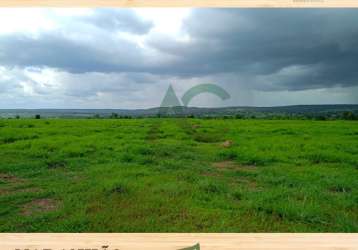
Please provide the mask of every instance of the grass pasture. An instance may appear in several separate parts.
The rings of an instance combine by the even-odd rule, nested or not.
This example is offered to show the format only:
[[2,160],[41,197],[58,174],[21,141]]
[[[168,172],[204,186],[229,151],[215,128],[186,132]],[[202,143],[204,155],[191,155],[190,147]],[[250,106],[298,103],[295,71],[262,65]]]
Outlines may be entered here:
[[358,232],[358,123],[353,121],[243,120],[166,119],[148,118],[144,119],[22,119],[0,120],[0,232]]

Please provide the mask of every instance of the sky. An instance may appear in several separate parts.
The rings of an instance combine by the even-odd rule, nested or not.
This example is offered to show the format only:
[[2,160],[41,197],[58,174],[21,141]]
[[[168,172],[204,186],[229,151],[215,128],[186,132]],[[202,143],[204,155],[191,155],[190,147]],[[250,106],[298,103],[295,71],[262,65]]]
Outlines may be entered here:
[[0,109],[19,108],[119,108],[128,109],[158,107],[170,84],[179,98],[191,87],[204,83],[216,84],[226,90],[232,97],[224,101],[210,93],[203,93],[193,99],[188,106],[210,107],[233,106],[273,106],[311,104],[358,104],[358,9],[194,9],[186,8],[164,9],[147,8],[135,9],[75,9],[37,8],[0,9]]

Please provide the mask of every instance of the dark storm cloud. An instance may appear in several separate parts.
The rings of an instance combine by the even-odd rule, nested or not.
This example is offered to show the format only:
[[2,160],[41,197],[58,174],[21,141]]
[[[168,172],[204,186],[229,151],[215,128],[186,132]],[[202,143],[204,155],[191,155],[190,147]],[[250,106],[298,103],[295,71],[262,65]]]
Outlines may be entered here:
[[[358,84],[358,72],[356,68],[358,61],[358,11],[345,9],[325,10],[264,9],[242,9],[238,10],[230,9],[219,10],[215,9],[197,9],[184,24],[184,30],[190,34],[191,40],[187,42],[176,41],[168,42],[164,40],[154,38],[149,42],[159,50],[183,58],[179,63],[181,72],[191,75],[220,73],[224,72],[256,76],[265,75],[270,76],[270,80],[277,81],[277,85],[272,85],[271,89],[280,89],[284,88],[296,90],[311,88],[338,86],[349,86]],[[303,66],[314,69],[316,71],[304,70],[301,74],[290,77],[290,73],[287,69],[284,78],[280,71],[296,65]],[[262,90],[267,86],[262,82]]]
[[[92,15],[75,19],[69,23],[73,26],[71,32],[77,33],[77,38],[63,32],[53,31],[43,32],[37,37],[16,34],[0,36],[0,64],[9,67],[50,67],[73,73],[98,72],[109,73],[113,72],[118,73],[132,72],[142,74],[136,81],[149,82],[146,74],[187,78],[228,74],[247,81],[246,85],[251,88],[265,91],[280,90],[300,90],[321,88],[354,86],[358,85],[358,29],[358,10],[340,9],[225,9],[194,9],[183,25],[183,32],[188,34],[190,39],[179,39],[149,32],[152,24],[142,20],[127,10],[119,10],[99,9]],[[116,31],[126,32],[132,35],[145,35],[145,48],[140,47],[130,39],[115,35]],[[149,53],[147,49],[156,51]]]

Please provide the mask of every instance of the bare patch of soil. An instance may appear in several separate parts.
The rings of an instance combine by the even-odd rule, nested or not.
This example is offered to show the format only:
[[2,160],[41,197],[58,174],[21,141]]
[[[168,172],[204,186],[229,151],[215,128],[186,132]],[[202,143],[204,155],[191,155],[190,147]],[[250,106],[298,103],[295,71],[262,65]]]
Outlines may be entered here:
[[9,194],[11,192],[7,189],[1,188],[0,191],[0,196]]
[[39,188],[33,187],[27,187],[29,188],[12,189],[6,188],[8,189],[0,189],[0,195],[4,195],[20,193],[37,193],[43,191]]
[[53,199],[47,198],[43,198],[45,199],[37,199],[30,202],[26,204],[22,207],[21,214],[27,216],[34,215],[32,214],[47,212],[54,211],[58,208],[59,204],[59,202]]
[[233,145],[233,141],[229,140],[224,141],[221,145],[221,146],[225,148],[229,148]]
[[22,183],[23,181],[24,180],[15,176],[2,173],[0,173],[0,181],[7,183]]
[[19,189],[14,192],[29,193],[37,193],[42,191],[42,189],[35,187],[29,187],[27,188]]

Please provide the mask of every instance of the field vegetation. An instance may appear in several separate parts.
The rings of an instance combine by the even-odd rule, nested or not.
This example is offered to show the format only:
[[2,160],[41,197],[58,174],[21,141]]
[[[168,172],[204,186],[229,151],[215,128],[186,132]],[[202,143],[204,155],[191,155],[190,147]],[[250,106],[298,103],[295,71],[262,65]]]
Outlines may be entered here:
[[272,120],[147,118],[139,119],[0,119],[0,231],[5,232],[358,232],[358,123],[354,121]]

